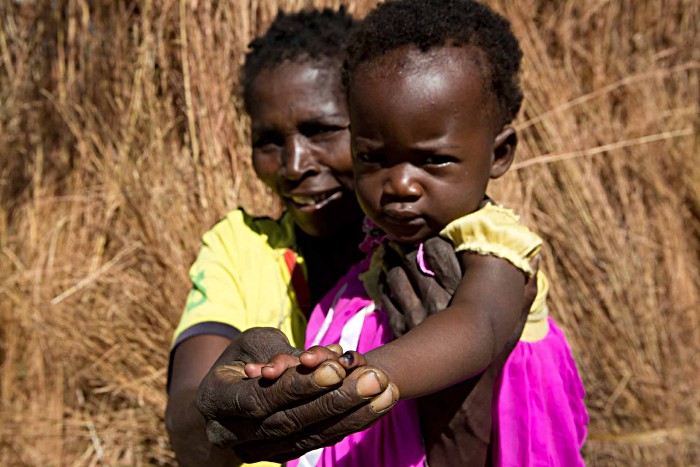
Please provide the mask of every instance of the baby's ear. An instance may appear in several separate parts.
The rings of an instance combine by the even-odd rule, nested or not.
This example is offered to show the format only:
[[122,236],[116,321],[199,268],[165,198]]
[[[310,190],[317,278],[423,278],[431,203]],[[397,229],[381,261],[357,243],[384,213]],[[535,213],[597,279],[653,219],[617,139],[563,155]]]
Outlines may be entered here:
[[517,135],[515,130],[513,127],[507,126],[498,134],[494,140],[493,155],[493,160],[491,170],[490,177],[494,179],[498,178],[504,174],[510,167],[514,159],[515,151],[517,144]]

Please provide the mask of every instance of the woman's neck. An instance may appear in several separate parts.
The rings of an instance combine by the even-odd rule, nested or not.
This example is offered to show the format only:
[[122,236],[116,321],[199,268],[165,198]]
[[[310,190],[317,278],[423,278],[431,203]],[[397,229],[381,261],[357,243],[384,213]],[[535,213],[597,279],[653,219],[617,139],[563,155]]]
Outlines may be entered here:
[[311,300],[314,305],[326,294],[349,269],[351,265],[362,259],[363,254],[358,247],[363,238],[363,234],[360,221],[352,228],[345,229],[330,237],[312,237],[296,228],[296,234],[297,242],[306,263]]

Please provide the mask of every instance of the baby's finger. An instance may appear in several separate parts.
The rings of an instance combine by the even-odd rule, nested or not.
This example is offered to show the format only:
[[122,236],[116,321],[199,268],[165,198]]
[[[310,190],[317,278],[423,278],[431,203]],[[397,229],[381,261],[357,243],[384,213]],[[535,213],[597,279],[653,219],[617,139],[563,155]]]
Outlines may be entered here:
[[338,362],[349,372],[349,371],[358,367],[367,365],[367,361],[364,355],[356,351],[347,351],[339,358]]
[[[322,363],[329,360],[336,361],[340,354],[335,352],[333,349],[325,346],[314,346],[299,354],[299,360],[303,366],[310,369],[318,367]],[[336,348],[342,351],[342,349],[339,345],[335,344]]]
[[261,368],[261,375],[263,378],[271,380],[276,379],[287,369],[299,365],[299,358],[286,354],[279,354],[274,356],[273,356],[271,360]]
[[244,370],[245,374],[248,378],[256,378],[261,376],[261,369],[268,363],[249,363],[244,366]]

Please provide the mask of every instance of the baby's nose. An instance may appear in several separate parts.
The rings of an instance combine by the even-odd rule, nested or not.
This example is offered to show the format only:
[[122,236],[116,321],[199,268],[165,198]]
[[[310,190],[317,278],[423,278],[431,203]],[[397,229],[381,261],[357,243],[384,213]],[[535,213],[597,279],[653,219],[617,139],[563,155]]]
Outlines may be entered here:
[[417,168],[409,164],[400,164],[393,167],[385,184],[384,189],[386,195],[406,200],[412,199],[416,199],[422,196],[423,190],[418,177]]

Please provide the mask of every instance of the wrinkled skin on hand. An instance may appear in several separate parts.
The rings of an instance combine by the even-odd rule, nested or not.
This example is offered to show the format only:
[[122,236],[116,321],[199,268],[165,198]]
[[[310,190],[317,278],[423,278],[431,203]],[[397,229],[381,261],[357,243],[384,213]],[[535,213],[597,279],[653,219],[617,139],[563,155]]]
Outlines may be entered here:
[[[389,385],[387,375],[377,368],[366,366],[347,370],[337,363],[338,354],[329,349],[317,350],[328,354],[320,358],[324,360],[313,372],[301,366],[289,368],[275,381],[247,377],[244,371],[245,363],[265,362],[278,353],[299,356],[303,352],[292,347],[283,333],[273,328],[254,328],[240,334],[227,348],[202,381],[197,396],[197,407],[206,419],[208,440],[220,447],[232,448],[244,463],[265,460],[281,462],[295,458],[310,450],[333,444],[349,434],[367,428],[386,413],[388,409],[378,410],[374,400],[379,399]],[[367,378],[363,378],[362,388],[358,391],[358,380],[369,373],[375,377],[376,383],[367,385]]]
[[433,237],[424,242],[424,260],[434,272],[435,276],[428,276],[420,271],[416,259],[418,250],[393,243],[390,243],[384,254],[385,273],[382,285],[383,304],[387,312],[394,336],[398,338],[433,314],[447,307],[462,277],[459,263],[451,243],[441,237]]
[[[428,457],[428,462],[431,467],[458,465],[486,465],[489,461],[492,424],[492,404],[495,385],[505,362],[520,338],[531,306],[537,294],[536,274],[527,280],[519,324],[501,353],[485,371],[459,384],[419,399],[418,403],[422,429]],[[420,272],[416,259],[417,250],[407,251],[400,245],[391,245],[385,252],[386,269],[382,284],[383,300],[395,336],[399,337],[422,322],[429,316],[447,307],[463,275],[452,244],[443,238],[435,237],[424,242],[424,259],[435,274],[430,276]],[[533,262],[534,271],[539,271],[539,258]]]

